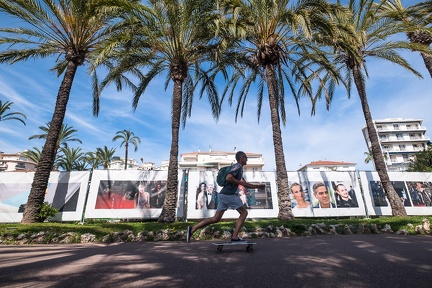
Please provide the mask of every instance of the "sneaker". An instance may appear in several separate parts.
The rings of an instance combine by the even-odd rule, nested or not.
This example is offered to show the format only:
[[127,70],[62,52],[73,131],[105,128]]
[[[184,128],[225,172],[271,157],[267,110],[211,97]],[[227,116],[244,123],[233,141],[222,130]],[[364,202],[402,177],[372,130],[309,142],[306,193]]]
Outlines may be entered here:
[[234,242],[247,241],[239,237],[237,239],[231,238],[231,241]]
[[189,243],[190,243],[191,238],[192,234],[192,227],[190,226],[187,227],[186,238],[186,242]]

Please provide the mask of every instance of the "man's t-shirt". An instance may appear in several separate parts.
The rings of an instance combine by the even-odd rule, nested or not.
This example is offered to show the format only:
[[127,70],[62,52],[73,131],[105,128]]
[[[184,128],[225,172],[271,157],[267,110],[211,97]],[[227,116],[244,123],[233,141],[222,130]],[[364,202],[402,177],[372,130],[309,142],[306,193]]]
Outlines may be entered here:
[[[240,180],[242,179],[243,172],[242,165],[238,163],[236,163],[232,165],[229,174],[232,174],[235,179]],[[233,184],[228,182],[228,184],[223,187],[220,193],[223,194],[228,195],[232,195],[236,194],[238,189],[238,185]]]

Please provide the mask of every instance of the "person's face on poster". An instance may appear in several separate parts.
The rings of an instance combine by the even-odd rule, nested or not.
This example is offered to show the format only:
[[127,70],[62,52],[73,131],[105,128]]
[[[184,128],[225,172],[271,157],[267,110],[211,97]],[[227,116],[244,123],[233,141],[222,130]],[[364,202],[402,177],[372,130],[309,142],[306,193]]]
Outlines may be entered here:
[[315,196],[318,200],[319,201],[321,206],[329,206],[330,204],[330,199],[329,194],[327,190],[326,186],[321,186],[316,189]]
[[293,196],[296,201],[302,200],[304,198],[301,186],[297,185],[296,185],[291,188],[291,189]]
[[348,198],[348,191],[344,185],[338,185],[337,190],[336,192],[344,199]]
[[202,183],[204,184],[201,184],[200,189],[202,192],[205,191],[206,191],[206,184]]
[[145,189],[144,185],[139,185],[139,191],[141,195],[144,195],[145,193]]

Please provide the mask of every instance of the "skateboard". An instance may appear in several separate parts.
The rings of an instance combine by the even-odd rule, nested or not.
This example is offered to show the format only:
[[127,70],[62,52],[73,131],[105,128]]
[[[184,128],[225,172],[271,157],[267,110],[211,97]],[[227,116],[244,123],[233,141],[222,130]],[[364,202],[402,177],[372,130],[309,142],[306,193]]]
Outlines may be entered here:
[[218,253],[222,253],[223,247],[226,246],[242,245],[246,245],[246,251],[249,252],[253,252],[253,245],[257,244],[255,243],[257,242],[244,241],[234,242],[229,241],[225,242],[213,242],[212,244],[217,246],[217,251]]

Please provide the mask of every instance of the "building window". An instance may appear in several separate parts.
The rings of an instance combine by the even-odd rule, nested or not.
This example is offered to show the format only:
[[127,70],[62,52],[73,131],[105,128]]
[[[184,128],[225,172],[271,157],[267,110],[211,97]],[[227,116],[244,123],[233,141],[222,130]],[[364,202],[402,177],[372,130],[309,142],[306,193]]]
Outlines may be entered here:
[[403,134],[396,133],[398,134],[396,134],[397,140],[402,140],[403,138]]
[[394,131],[395,130],[399,130],[399,124],[393,124]]
[[410,134],[410,138],[411,140],[415,140],[422,139],[422,135],[420,134]]
[[15,168],[18,169],[24,169],[25,168],[25,164],[22,162],[20,162],[16,164]]

